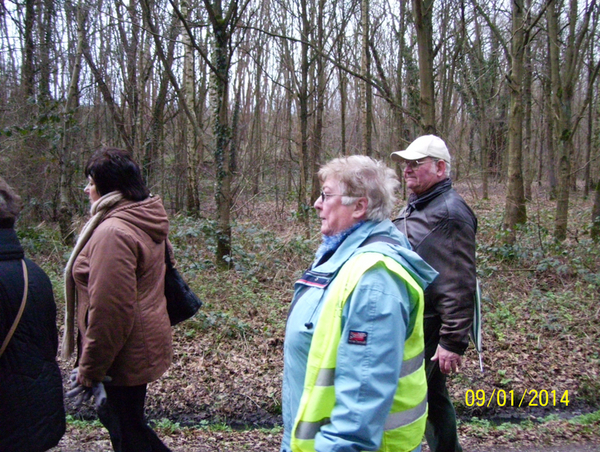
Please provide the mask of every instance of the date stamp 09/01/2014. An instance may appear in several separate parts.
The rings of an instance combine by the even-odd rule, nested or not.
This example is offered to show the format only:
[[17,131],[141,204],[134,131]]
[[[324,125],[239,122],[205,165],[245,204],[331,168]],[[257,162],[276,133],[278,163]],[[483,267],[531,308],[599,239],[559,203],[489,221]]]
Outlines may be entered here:
[[553,406],[551,407],[562,406],[567,407],[569,403],[568,389],[561,394],[554,390],[545,390],[527,389],[521,395],[515,394],[514,390],[507,391],[494,388],[492,393],[488,395],[484,390],[480,389],[476,390],[468,389],[465,394],[465,402],[468,407],[476,406],[480,407],[484,406],[489,407],[494,404],[500,407],[542,407]]

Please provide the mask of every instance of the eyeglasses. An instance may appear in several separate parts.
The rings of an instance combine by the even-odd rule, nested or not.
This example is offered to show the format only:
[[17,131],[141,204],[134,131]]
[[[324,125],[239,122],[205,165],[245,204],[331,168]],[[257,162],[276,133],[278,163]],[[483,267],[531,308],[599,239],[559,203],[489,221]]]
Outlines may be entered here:
[[321,200],[323,203],[325,202],[327,198],[337,196],[346,196],[342,194],[327,194],[322,191],[321,190],[320,196]]
[[428,160],[421,160],[423,161],[415,160],[404,160],[401,164],[404,169],[409,168],[414,171],[418,169],[421,166],[425,164],[434,161],[432,162],[437,162],[437,160],[430,159]]

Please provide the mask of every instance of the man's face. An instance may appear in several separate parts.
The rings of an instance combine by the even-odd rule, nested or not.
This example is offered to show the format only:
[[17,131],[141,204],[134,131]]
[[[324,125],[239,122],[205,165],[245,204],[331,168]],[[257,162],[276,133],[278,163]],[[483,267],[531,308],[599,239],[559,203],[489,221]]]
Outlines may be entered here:
[[407,186],[411,191],[417,195],[423,193],[437,183],[445,179],[445,173],[446,165],[443,160],[436,160],[430,157],[417,160],[406,160],[403,162],[404,172],[404,177]]

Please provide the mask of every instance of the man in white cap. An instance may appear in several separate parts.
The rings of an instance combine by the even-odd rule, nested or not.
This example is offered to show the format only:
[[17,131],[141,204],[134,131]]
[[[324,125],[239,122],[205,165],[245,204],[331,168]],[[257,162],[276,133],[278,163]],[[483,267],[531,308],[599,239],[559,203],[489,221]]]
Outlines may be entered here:
[[456,426],[456,414],[446,387],[446,375],[458,371],[462,363],[462,357],[468,345],[473,313],[476,287],[475,242],[477,219],[462,197],[453,188],[449,177],[451,157],[445,142],[437,136],[426,135],[418,138],[404,150],[391,153],[392,159],[401,163],[407,187],[412,191],[407,204],[394,223],[407,237],[416,253],[439,272],[439,276],[425,291],[424,331],[425,337],[425,361],[428,385],[429,412],[426,433],[427,441],[432,452],[450,451],[454,452],[461,451]]

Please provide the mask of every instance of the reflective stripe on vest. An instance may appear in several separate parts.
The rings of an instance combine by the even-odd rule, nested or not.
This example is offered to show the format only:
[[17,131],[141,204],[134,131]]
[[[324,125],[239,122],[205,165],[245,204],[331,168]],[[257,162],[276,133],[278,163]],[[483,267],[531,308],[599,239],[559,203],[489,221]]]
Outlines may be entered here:
[[380,253],[367,252],[356,255],[344,264],[331,284],[330,291],[325,300],[313,337],[308,357],[304,388],[292,433],[291,446],[293,452],[315,452],[314,439],[322,426],[330,423],[330,416],[335,404],[335,367],[338,347],[341,335],[341,317],[344,306],[363,274],[375,265],[382,264],[391,272],[405,282],[408,290],[411,306],[417,309],[416,321],[412,333],[405,342],[402,367],[394,400],[384,426],[384,433],[379,451],[411,451],[419,445],[424,434],[427,411],[427,387],[424,367],[423,316],[424,302],[422,289],[404,267],[395,260]]

